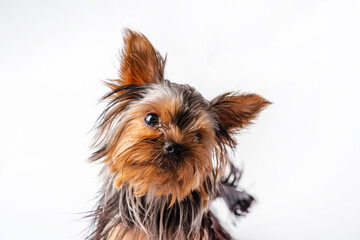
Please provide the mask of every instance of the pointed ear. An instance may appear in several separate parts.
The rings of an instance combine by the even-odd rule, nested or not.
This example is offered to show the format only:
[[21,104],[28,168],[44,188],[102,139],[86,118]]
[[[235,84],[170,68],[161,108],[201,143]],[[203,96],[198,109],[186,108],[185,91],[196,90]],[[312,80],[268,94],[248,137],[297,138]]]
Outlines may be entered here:
[[115,85],[126,85],[130,84],[137,85],[145,85],[149,84],[163,81],[164,69],[165,63],[165,59],[161,57],[160,53],[155,49],[147,38],[143,35],[139,33],[126,29],[124,36],[124,43],[125,45],[122,51],[122,56],[119,82]]
[[229,92],[231,93],[226,93],[217,97],[211,101],[211,104],[214,108],[217,115],[224,128],[231,133],[240,129],[250,124],[252,119],[256,118],[257,114],[262,110],[268,105],[271,104],[270,102],[258,95],[254,94],[241,94],[234,92]]

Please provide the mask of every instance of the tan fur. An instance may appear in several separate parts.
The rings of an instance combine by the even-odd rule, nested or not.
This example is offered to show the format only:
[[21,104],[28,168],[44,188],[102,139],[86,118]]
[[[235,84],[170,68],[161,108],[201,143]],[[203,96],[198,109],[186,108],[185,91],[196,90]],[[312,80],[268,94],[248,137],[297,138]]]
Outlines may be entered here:
[[[201,184],[205,181],[204,176],[208,176],[212,171],[211,156],[209,151],[215,144],[212,139],[214,139],[213,127],[211,123],[207,121],[205,116],[201,118],[201,112],[198,121],[191,125],[191,129],[181,131],[169,120],[176,115],[174,111],[180,106],[179,100],[175,99],[160,99],[158,98],[153,101],[141,102],[132,105],[132,109],[124,119],[128,123],[123,125],[127,127],[116,128],[117,135],[114,139],[114,143],[109,148],[109,157],[105,161],[111,160],[110,166],[112,173],[118,173],[115,184],[118,188],[121,184],[128,183],[135,188],[137,193],[141,195],[152,192],[156,195],[160,195],[167,194],[172,196],[172,201],[176,200],[180,201],[193,190],[201,188]],[[150,157],[157,153],[153,146],[138,144],[138,147],[132,148],[131,151],[125,151],[131,146],[139,142],[145,138],[160,138],[164,141],[173,141],[180,144],[192,146],[196,145],[192,132],[201,132],[203,141],[197,148],[197,152],[194,152],[195,159],[186,160],[181,164],[180,168],[173,171],[164,171],[154,164],[146,157]],[[166,128],[166,132],[147,126],[144,122],[144,117],[148,112],[153,112],[158,114],[161,120],[162,127]],[[193,161],[197,163],[195,167],[188,161]],[[207,197],[205,192],[201,191],[205,200]],[[141,167],[142,164],[146,164],[147,168]],[[122,135],[128,136],[125,138],[121,138]]]

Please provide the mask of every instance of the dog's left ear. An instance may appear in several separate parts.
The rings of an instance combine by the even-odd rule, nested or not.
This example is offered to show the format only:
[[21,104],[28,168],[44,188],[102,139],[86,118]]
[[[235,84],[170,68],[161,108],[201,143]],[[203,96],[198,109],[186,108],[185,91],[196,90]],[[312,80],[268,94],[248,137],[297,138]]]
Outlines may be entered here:
[[241,94],[234,92],[230,92],[219,96],[214,99],[210,102],[214,109],[223,128],[224,128],[230,133],[234,133],[239,130],[250,124],[252,119],[256,118],[258,113],[271,103],[257,94]]

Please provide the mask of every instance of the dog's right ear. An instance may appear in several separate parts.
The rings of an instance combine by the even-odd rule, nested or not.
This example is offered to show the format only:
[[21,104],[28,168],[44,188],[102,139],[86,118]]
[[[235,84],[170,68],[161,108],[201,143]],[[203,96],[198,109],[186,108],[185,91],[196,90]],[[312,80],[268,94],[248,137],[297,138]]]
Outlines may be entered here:
[[163,81],[164,73],[165,60],[160,54],[152,45],[148,39],[143,35],[139,33],[132,31],[129,29],[125,29],[124,40],[125,45],[122,51],[121,67],[120,72],[120,78],[107,84],[114,90],[120,86],[129,85],[146,85],[151,83],[155,83]]

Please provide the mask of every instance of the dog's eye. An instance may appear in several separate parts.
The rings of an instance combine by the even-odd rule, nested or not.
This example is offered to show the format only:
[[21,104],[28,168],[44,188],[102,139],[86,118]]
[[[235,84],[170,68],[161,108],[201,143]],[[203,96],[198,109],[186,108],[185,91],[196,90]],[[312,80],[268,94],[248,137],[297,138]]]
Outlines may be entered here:
[[200,143],[202,136],[200,133],[196,133],[195,136],[195,141],[198,143]]
[[152,126],[156,126],[159,122],[159,118],[157,114],[153,113],[150,113],[146,115],[144,120],[146,124]]

